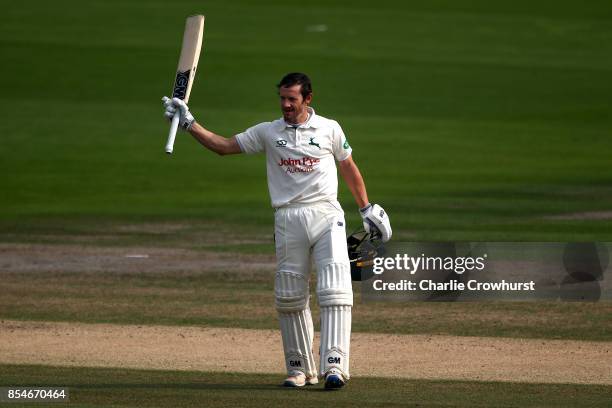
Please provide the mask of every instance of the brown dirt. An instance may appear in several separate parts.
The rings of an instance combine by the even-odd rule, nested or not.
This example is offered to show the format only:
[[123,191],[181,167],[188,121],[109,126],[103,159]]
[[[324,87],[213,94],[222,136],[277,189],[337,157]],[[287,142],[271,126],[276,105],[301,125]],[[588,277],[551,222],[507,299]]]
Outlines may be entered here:
[[23,272],[88,272],[145,273],[197,272],[214,271],[238,271],[275,270],[276,264],[273,255],[264,255],[227,253],[171,248],[139,247],[112,247],[35,244],[10,244],[0,244],[0,271]]
[[592,211],[590,212],[580,212],[563,214],[546,216],[545,219],[550,220],[576,220],[580,221],[585,220],[612,220],[612,211]]
[[[277,331],[215,328],[33,322],[0,320],[0,363],[216,371],[237,371],[259,373],[283,373],[283,366],[280,335]],[[598,342],[419,335],[396,335],[353,333],[351,372],[353,376],[374,376],[433,379],[480,380],[551,383],[579,383],[612,384],[612,342]],[[119,248],[65,244],[12,244],[0,244],[0,270],[27,274],[34,272],[69,272],[158,273],[224,271],[272,271],[276,268],[273,256],[199,251],[187,249],[140,247]],[[174,231],[182,226],[168,225],[167,229]]]
[[[238,329],[39,322],[29,322],[5,320],[0,322],[0,363],[153,369],[217,371],[234,371],[256,373],[284,373],[279,331]],[[596,342],[418,335],[387,335],[354,333],[352,337],[352,375],[411,378],[416,379],[440,379],[550,383],[612,384],[612,343]]]

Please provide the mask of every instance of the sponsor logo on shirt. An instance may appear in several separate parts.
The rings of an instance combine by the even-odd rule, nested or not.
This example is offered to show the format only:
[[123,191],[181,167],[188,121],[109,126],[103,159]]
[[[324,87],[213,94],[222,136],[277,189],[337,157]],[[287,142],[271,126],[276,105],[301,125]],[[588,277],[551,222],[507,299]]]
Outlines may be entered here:
[[349,141],[345,139],[343,146],[343,147],[345,150],[350,148],[350,146],[348,142]]
[[283,158],[276,164],[279,166],[284,168],[286,173],[290,174],[297,173],[308,173],[313,171],[317,167],[320,162],[320,159],[307,156],[300,158]]
[[276,140],[276,147],[286,147],[288,142],[286,142],[288,141],[283,139],[280,139]]

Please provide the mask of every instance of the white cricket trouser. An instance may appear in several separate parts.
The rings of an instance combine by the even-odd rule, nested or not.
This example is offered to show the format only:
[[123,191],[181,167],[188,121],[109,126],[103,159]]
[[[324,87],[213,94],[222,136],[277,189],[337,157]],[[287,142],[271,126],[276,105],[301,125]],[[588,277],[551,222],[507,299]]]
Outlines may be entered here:
[[312,258],[315,262],[317,273],[317,296],[321,311],[320,375],[324,376],[332,367],[338,370],[349,380],[349,359],[351,320],[351,309],[353,302],[351,278],[346,239],[344,214],[338,202],[322,202],[308,205],[295,205],[279,208],[275,213],[275,242],[278,267],[275,280],[275,297],[279,318],[288,375],[295,375],[302,371],[308,377],[318,375],[312,349],[314,332],[312,319],[309,306],[309,277]]

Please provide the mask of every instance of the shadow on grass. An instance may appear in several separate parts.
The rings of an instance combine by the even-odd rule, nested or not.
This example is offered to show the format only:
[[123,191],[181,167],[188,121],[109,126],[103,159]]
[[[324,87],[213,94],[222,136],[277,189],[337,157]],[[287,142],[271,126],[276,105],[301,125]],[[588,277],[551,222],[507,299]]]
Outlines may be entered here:
[[106,368],[58,367],[35,365],[0,365],[3,384],[23,387],[27,386],[68,387],[71,406],[104,407],[110,406],[159,407],[174,406],[197,407],[201,406],[238,407],[283,406],[289,402],[318,406],[333,403],[335,407],[371,406],[390,407],[410,406],[429,407],[554,407],[574,408],[585,407],[610,407],[612,403],[611,385],[547,384],[436,380],[426,380],[367,377],[353,378],[346,388],[334,392],[325,390],[322,384],[310,387],[286,388],[281,385],[282,374],[258,374],[181,371],[141,370]]
[[[132,389],[155,390],[230,390],[273,391],[288,391],[299,390],[295,388],[284,387],[280,384],[260,383],[241,384],[237,383],[197,383],[115,383],[93,384],[67,384],[55,385],[60,387],[67,387],[71,389],[78,389],[82,390],[91,389],[103,390],[104,389]],[[49,385],[51,387],[55,386]]]

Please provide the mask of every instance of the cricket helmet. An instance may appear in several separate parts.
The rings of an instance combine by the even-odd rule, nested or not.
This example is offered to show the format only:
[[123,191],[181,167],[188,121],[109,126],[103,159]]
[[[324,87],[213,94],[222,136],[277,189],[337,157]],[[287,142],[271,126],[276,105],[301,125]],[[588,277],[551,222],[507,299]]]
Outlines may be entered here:
[[351,276],[353,281],[364,281],[369,279],[374,275],[372,271],[372,266],[374,262],[374,258],[384,255],[385,249],[380,234],[371,234],[362,229],[355,232],[347,238],[347,242],[348,252],[351,270]]

